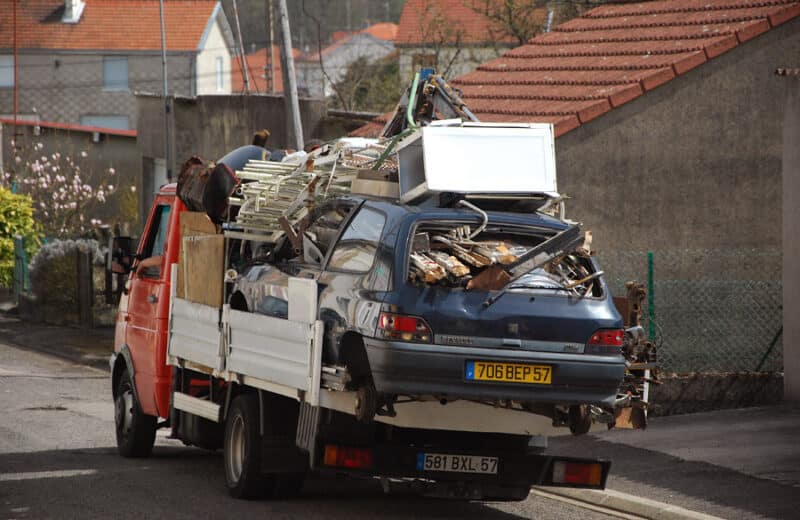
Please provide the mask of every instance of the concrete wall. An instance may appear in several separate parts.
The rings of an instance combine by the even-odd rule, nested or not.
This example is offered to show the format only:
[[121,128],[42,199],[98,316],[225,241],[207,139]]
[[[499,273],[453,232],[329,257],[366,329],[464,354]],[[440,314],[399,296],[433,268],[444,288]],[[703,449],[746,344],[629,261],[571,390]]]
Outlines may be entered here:
[[[135,137],[101,134],[99,142],[93,142],[93,132],[88,132],[41,127],[39,136],[34,135],[32,126],[17,126],[17,143],[26,149],[39,142],[44,146],[36,152],[36,156],[49,156],[56,152],[70,156],[82,169],[84,179],[102,180],[116,186],[116,193],[107,199],[106,204],[98,204],[86,215],[86,219],[99,218],[105,223],[111,224],[136,221],[138,212],[137,201],[140,188],[140,160]],[[13,125],[0,125],[2,130],[0,139],[3,161],[6,170],[10,170],[14,162],[14,151],[10,143],[13,137]],[[108,168],[114,168],[115,174],[110,176],[107,172]],[[86,151],[87,158],[81,157],[81,151]]]
[[[197,74],[196,95],[231,94],[231,68],[233,63],[231,55],[219,24],[215,22],[211,28],[202,51],[198,54],[196,64]],[[217,79],[217,58],[222,59],[222,88],[218,90]]]
[[[135,91],[162,92],[161,55],[156,52],[126,54],[90,52],[44,52],[22,51],[19,56],[18,73],[18,111],[24,114],[37,113],[40,120],[79,124],[82,115],[112,115],[129,117],[129,129],[137,129]],[[193,53],[168,54],[169,89],[171,93],[187,96],[193,94]],[[103,55],[123,55],[128,57],[129,90],[111,91],[103,88]],[[0,115],[13,114],[13,87],[0,88]]]
[[[181,164],[192,155],[198,155],[207,160],[216,160],[235,148],[250,143],[254,132],[267,127],[271,133],[268,148],[280,148],[293,147],[287,129],[285,102],[283,96],[267,95],[231,95],[227,96],[201,96],[194,98],[179,98],[172,100],[170,127],[173,163],[171,167],[174,178],[178,174]],[[142,192],[141,209],[149,208],[150,201],[149,196],[160,186],[156,179],[156,159],[165,157],[164,121],[163,104],[160,97],[142,95],[137,97],[140,128],[137,139],[142,167],[142,181],[145,187]],[[326,114],[325,104],[322,100],[300,99],[300,106],[305,140],[319,136],[320,123]]]
[[[464,46],[459,48],[449,47],[439,49],[435,67],[439,73],[446,74],[446,79],[450,79],[473,71],[481,64],[497,57],[510,49],[506,47],[476,47]],[[401,82],[410,84],[416,71],[413,64],[414,55],[437,55],[437,51],[430,46],[410,47],[399,47],[399,69]],[[449,63],[450,69],[446,70]]]
[[[784,360],[784,390],[785,400],[800,401],[800,319],[800,260],[800,197],[800,77],[779,78],[784,83],[785,93],[785,105],[783,147],[783,298],[784,326],[783,330]],[[798,65],[796,54],[795,59],[784,63],[793,66]]]
[[[776,64],[795,63],[800,51],[800,20],[795,20],[769,32],[558,138],[556,144],[559,190],[569,195],[568,216],[588,223],[594,233],[594,245],[599,251],[695,248],[726,250],[732,249],[781,250],[781,168],[784,85],[773,73]],[[693,268],[713,271],[714,266],[700,263]]]

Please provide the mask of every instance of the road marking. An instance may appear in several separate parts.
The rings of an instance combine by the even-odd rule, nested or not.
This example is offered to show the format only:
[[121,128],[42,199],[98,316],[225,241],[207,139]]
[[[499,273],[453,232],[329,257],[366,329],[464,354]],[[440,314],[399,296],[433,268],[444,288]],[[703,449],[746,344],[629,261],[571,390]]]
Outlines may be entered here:
[[644,517],[631,514],[615,509],[600,506],[583,501],[570,498],[560,495],[547,492],[540,489],[532,489],[531,493],[537,496],[557,501],[575,506],[584,509],[602,513],[607,515],[630,520],[641,520],[646,518]]
[[93,469],[77,469],[75,470],[64,470],[37,472],[4,473],[0,474],[0,482],[9,481],[36,480],[50,478],[66,478],[71,477],[92,475],[97,473],[97,470]]
[[531,491],[537,494],[554,495],[558,497],[548,496],[548,498],[561,499],[578,502],[576,505],[581,506],[585,505],[604,508],[605,512],[614,511],[630,515],[634,518],[645,518],[657,520],[724,520],[718,517],[669,504],[608,489],[602,490],[559,488],[535,488]]

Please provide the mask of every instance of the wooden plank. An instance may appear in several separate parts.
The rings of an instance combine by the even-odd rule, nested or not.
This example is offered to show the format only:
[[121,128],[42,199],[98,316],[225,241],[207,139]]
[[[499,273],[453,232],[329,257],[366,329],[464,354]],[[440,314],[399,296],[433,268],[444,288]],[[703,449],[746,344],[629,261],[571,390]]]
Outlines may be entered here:
[[204,212],[181,212],[180,227],[181,233],[178,274],[176,282],[176,293],[177,297],[193,302],[220,308],[222,304],[223,293],[224,249],[224,236],[217,233],[216,226],[212,223]]

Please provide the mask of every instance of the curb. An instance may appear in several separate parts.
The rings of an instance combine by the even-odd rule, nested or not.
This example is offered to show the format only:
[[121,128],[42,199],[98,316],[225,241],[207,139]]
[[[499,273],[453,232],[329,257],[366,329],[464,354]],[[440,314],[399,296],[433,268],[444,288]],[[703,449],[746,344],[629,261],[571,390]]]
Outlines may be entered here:
[[[26,341],[25,332],[15,332],[3,338],[3,342],[7,344],[23,350],[49,355],[76,364],[89,367],[109,373],[109,364],[108,360],[111,353],[110,351],[105,355],[82,351],[78,348],[67,345],[61,345],[57,346],[39,341]],[[10,316],[5,313],[0,313],[0,318],[9,318],[19,323],[26,323],[15,316]],[[58,334],[59,327],[47,325],[40,326],[53,329],[53,334]],[[28,324],[30,328],[38,325],[34,325]]]
[[562,498],[571,502],[579,502],[601,508],[609,509],[652,520],[723,520],[718,517],[672,505],[608,489],[601,491],[597,490],[575,489],[552,487],[532,487],[533,492],[537,495],[555,499]]

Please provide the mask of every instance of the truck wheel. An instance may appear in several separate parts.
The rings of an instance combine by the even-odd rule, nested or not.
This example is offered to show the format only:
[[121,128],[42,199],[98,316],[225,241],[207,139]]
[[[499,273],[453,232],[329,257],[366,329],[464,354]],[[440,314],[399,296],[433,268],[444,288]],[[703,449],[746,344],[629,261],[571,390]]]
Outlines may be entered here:
[[157,418],[143,413],[133,390],[133,382],[126,368],[121,375],[117,388],[115,400],[115,426],[117,443],[119,454],[124,457],[146,457],[151,454],[155,439],[157,424]]
[[261,472],[261,440],[259,432],[259,408],[257,396],[253,394],[244,394],[235,398],[228,413],[225,426],[224,449],[224,462],[226,482],[230,495],[236,498],[250,499],[262,497],[268,489],[268,480]]

